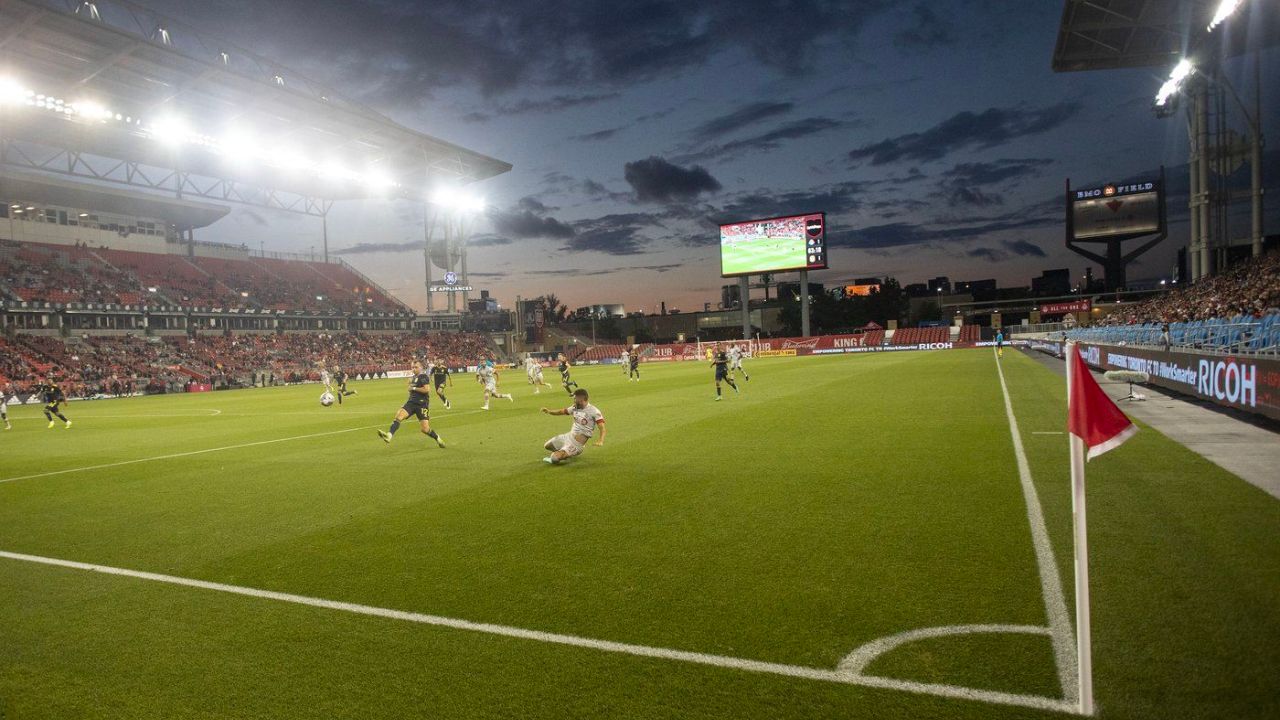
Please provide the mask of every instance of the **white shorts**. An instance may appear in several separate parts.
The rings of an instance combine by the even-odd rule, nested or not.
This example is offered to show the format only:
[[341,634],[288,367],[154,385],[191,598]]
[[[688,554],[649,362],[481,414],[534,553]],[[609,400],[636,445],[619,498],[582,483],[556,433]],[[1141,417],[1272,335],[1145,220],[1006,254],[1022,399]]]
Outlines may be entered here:
[[542,372],[541,367],[537,369],[529,372],[528,375],[530,382],[537,382],[542,381]]
[[497,389],[495,381],[489,380],[484,383],[485,391],[491,394],[497,394]]
[[564,451],[568,457],[573,457],[581,454],[585,447],[577,442],[572,432],[568,432],[551,438],[548,442],[555,451]]

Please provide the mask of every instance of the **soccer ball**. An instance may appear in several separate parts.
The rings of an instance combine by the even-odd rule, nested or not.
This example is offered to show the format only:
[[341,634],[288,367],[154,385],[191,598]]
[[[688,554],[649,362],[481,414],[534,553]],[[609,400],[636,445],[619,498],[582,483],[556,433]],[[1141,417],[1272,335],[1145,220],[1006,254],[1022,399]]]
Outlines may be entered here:
[[320,397],[320,402],[322,406],[327,407],[331,406],[335,402],[335,397],[329,392],[324,392]]

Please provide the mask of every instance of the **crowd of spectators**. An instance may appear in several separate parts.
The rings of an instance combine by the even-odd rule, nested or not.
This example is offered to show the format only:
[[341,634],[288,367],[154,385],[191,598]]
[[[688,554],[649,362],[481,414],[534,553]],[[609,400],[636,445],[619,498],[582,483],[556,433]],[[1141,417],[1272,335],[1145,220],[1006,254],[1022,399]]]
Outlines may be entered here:
[[480,359],[498,359],[484,334],[441,332],[422,334],[277,334],[144,338],[132,336],[63,338],[23,335],[0,339],[0,389],[22,394],[46,378],[57,380],[70,397],[180,391],[189,383],[211,384],[215,389],[300,382],[319,379],[321,368],[332,370],[336,365],[357,378],[381,377],[389,371],[406,369],[412,360],[441,361],[455,369],[473,365]]
[[62,303],[108,303],[135,305],[145,301],[185,306],[291,311],[296,310],[340,314],[362,311],[403,312],[408,308],[342,264],[248,257],[240,259],[219,258],[89,247],[78,243],[72,246],[4,241],[0,241],[0,296],[16,300]]
[[1109,326],[1186,322],[1219,318],[1224,320],[1235,317],[1260,318],[1271,313],[1280,312],[1280,250],[1275,250],[1237,265],[1219,274],[1189,286],[1169,291],[1161,295],[1135,303],[1117,307],[1098,324]]

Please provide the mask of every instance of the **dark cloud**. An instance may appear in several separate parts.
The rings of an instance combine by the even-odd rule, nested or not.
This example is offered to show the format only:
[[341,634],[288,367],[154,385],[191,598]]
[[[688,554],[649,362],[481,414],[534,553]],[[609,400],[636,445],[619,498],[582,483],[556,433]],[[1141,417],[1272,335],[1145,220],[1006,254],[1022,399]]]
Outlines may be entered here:
[[520,239],[529,238],[551,238],[560,239],[572,237],[574,232],[572,227],[552,217],[542,215],[526,207],[520,207],[513,210],[492,212],[489,217],[496,233]]
[[920,49],[943,45],[952,44],[954,40],[950,26],[940,18],[931,6],[923,2],[914,6],[910,20],[910,24],[894,35],[894,42],[897,47],[904,49]]
[[1002,198],[996,195],[988,194],[978,187],[961,186],[949,189],[944,192],[948,205],[952,207],[968,206],[973,207],[985,207],[1003,204]]
[[1054,162],[1050,159],[1034,158],[998,159],[990,162],[960,163],[943,173],[942,178],[948,184],[954,186],[974,186],[991,185],[1035,174],[1041,168]]
[[965,254],[969,257],[983,259],[993,262],[997,262],[1006,259],[1007,254],[1000,250],[988,247],[979,247],[968,250]]
[[963,111],[922,132],[904,134],[860,147],[848,153],[848,158],[856,163],[868,159],[873,166],[905,160],[927,161],[936,160],[956,151],[969,148],[985,149],[1001,145],[1017,138],[1039,134],[1060,126],[1080,111],[1081,105],[1075,102],[1065,102],[1037,109],[1012,108],[989,108],[980,112]]
[[[812,70],[826,39],[838,38],[842,47],[851,48],[868,22],[895,5],[888,0],[711,0],[699,3],[671,0],[619,4],[580,0],[547,0],[543,2],[478,4],[464,0],[439,0],[429,3],[362,2],[316,3],[309,0],[246,2],[239,0],[169,0],[165,10],[213,34],[228,36],[268,57],[287,59],[290,66],[319,75],[314,79],[351,90],[358,99],[387,106],[414,107],[422,105],[439,87],[470,86],[490,95],[532,85],[582,87],[589,84],[612,86],[671,75],[703,64],[713,55],[732,50],[743,51],[759,63],[792,75]],[[804,18],[804,42],[780,41],[779,21],[784,18]]]
[[617,127],[604,129],[588,133],[572,136],[568,139],[580,142],[593,142],[606,140],[612,138],[630,126],[619,126]]
[[641,202],[656,202],[689,201],[704,193],[713,193],[721,189],[721,184],[705,169],[700,166],[682,168],[655,155],[645,159],[626,163],[624,167],[624,177],[635,193],[636,199]]
[[1040,257],[1046,257],[1046,252],[1039,246],[1024,240],[1018,240],[1016,241],[1007,241],[1003,243],[1004,247],[1014,254],[1019,256]]
[[423,241],[418,240],[399,243],[360,243],[350,247],[329,251],[335,255],[347,255],[381,253],[423,252]]
[[683,162],[710,159],[723,159],[747,153],[776,149],[785,141],[807,137],[850,125],[848,121],[841,121],[823,117],[811,117],[788,123],[767,132],[750,137],[712,146],[703,150],[678,158]]
[[474,236],[468,240],[468,244],[473,247],[482,247],[499,246],[511,244],[514,241],[510,238],[498,235],[488,234],[482,234]]
[[589,251],[615,255],[628,255],[641,254],[647,239],[638,232],[645,227],[661,224],[656,216],[646,213],[617,213],[591,219],[577,221],[573,225],[575,233],[561,249],[565,251]]
[[794,105],[790,102],[756,102],[739,108],[731,112],[714,118],[693,129],[691,133],[696,140],[703,141],[714,139],[768,118],[790,112]]
[[621,93],[615,92],[607,93],[571,95],[560,95],[539,99],[524,99],[514,102],[497,105],[489,112],[472,112],[463,116],[470,121],[487,121],[493,116],[515,116],[532,113],[551,113],[593,104],[619,97]]
[[[710,216],[711,224],[719,224],[755,218],[802,214],[812,212],[825,212],[831,215],[841,215],[858,209],[862,206],[863,196],[871,184],[858,181],[848,181],[827,186],[811,191],[794,191],[771,194],[756,191],[738,196]],[[718,242],[718,237],[712,237],[707,243]],[[688,244],[703,244],[698,241]]]
[[[977,218],[969,220],[953,220],[935,225],[898,222],[828,233],[828,245],[861,249],[883,249],[910,245],[943,244],[953,242],[968,242],[1001,232],[1058,226],[1062,223],[1061,218],[1052,216],[1027,216],[1024,211],[993,218]],[[1009,245],[1009,249],[1015,252],[1014,246],[1023,247],[1016,242]]]

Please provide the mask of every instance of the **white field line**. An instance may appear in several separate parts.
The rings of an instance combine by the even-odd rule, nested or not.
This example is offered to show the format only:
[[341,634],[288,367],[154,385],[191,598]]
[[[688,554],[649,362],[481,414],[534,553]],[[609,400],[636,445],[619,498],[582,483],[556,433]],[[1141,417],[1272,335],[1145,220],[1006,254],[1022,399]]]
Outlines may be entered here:
[[1063,431],[1032,431],[1032,435],[1064,435]]
[[397,610],[141,571],[10,552],[0,550],[0,558],[131,578],[400,621],[539,642],[577,647],[606,652],[812,680],[883,689],[1068,713],[1074,713],[1074,706],[1059,699],[982,690],[942,684],[914,682],[860,674],[846,670],[816,668],[611,641]]
[[838,670],[855,675],[862,675],[865,670],[876,658],[905,644],[919,640],[967,634],[989,633],[998,634],[1006,633],[1021,634],[1050,635],[1051,631],[1048,627],[1021,625],[995,624],[973,624],[922,628],[884,637],[863,645],[848,655],[839,663]]
[[[318,437],[322,437],[381,428],[381,425],[370,425],[352,428],[293,436],[183,452],[66,469],[0,479],[0,484],[12,482],[115,467],[191,456],[306,439]],[[476,414],[482,410],[473,410],[451,414],[447,417]],[[386,414],[392,418],[394,412]]]
[[1079,694],[1077,663],[1074,635],[1059,574],[1044,519],[1043,512],[1032,478],[1012,406],[999,355],[993,350],[1021,484],[1036,557],[1058,674],[1066,703],[1074,708],[1078,704]]

